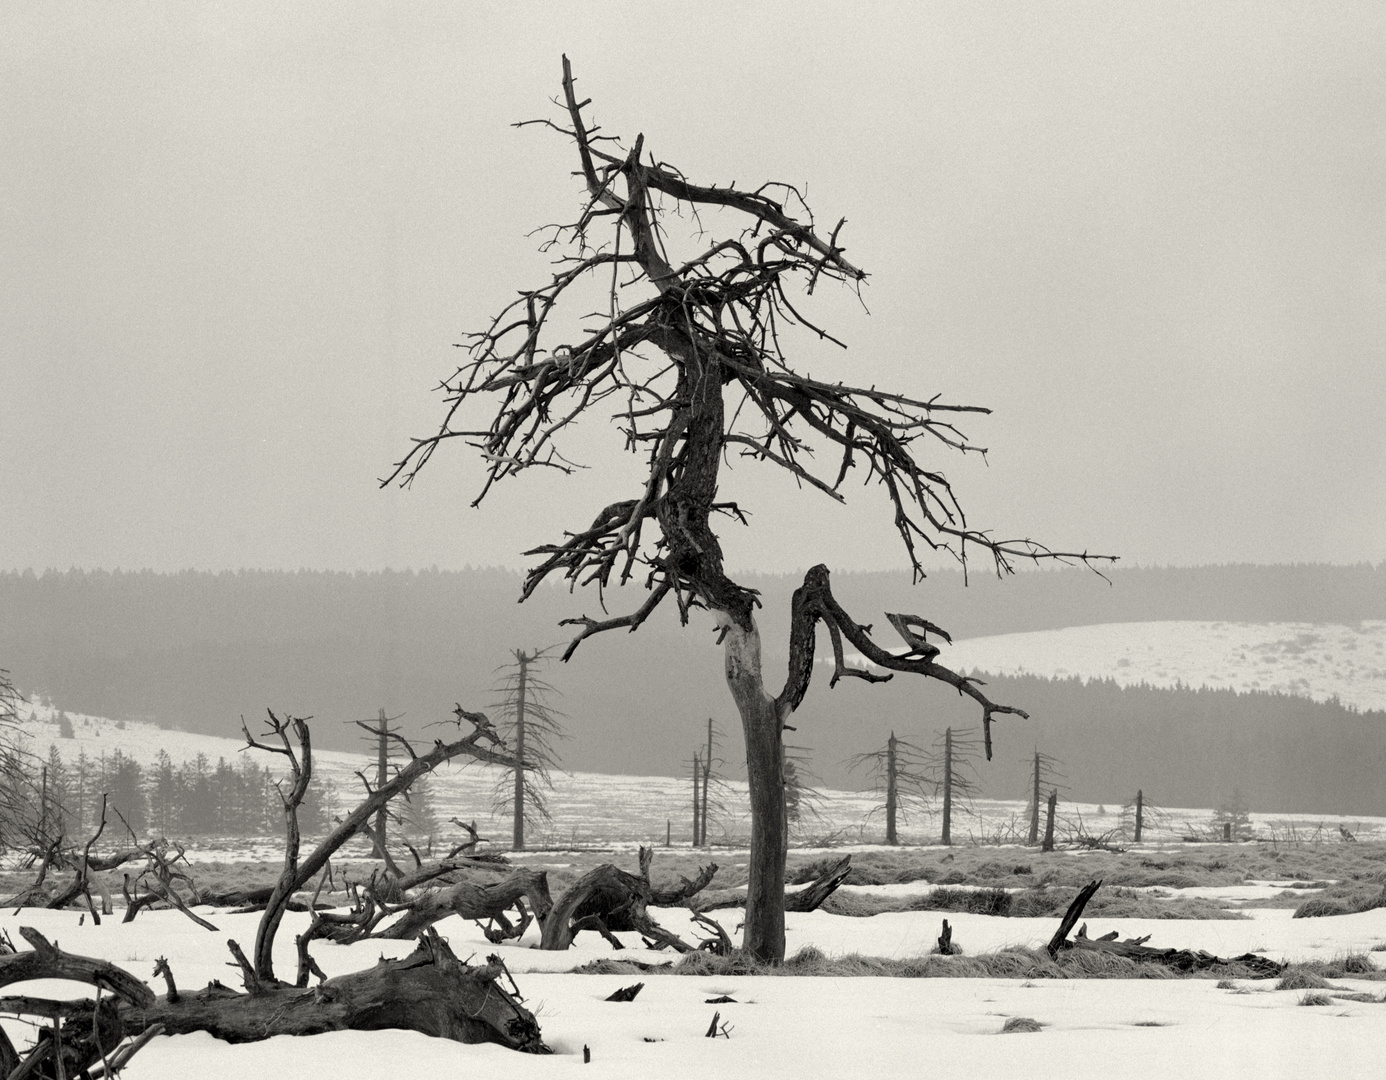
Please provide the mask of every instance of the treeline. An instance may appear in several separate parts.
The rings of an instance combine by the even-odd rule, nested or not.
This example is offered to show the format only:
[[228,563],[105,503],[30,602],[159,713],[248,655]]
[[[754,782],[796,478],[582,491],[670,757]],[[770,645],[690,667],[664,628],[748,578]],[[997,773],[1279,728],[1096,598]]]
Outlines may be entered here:
[[[980,793],[992,798],[1025,799],[1029,794],[1034,750],[1057,759],[1069,800],[1122,805],[1141,788],[1149,799],[1161,806],[1211,807],[1222,805],[1238,791],[1252,811],[1386,816],[1386,787],[1380,780],[1386,757],[1386,712],[1359,710],[1284,694],[1201,688],[1124,687],[1111,680],[980,675],[992,700],[1025,708],[1030,719],[999,715],[994,722],[995,758],[978,766]],[[896,680],[882,686],[840,688],[808,699],[796,719],[799,740],[814,747],[814,768],[831,783],[846,777],[838,762],[883,745],[889,733],[926,745],[937,731],[977,729],[981,718],[976,704],[951,692],[924,691]]]
[[[381,707],[417,726],[448,719],[456,702],[473,709],[490,701],[495,669],[517,648],[533,649],[568,639],[560,619],[598,612],[596,595],[545,586],[519,605],[520,575],[503,569],[342,574],[313,572],[157,573],[91,571],[0,573],[0,661],[25,693],[44,693],[70,711],[151,721],[197,732],[228,736],[266,707],[316,718],[315,741],[324,749],[358,750],[358,731],[348,721],[373,718]],[[880,626],[883,611],[910,611],[965,637],[1108,622],[1178,619],[1344,622],[1386,618],[1386,568],[1305,565],[1111,570],[1108,581],[1083,568],[1021,573],[1002,581],[978,572],[967,589],[956,571],[940,572],[914,587],[903,574],[834,574],[834,589],[851,614]],[[563,753],[565,768],[606,773],[679,775],[687,752],[685,734],[714,714],[730,732],[738,732],[710,619],[696,610],[683,628],[671,608],[654,615],[638,634],[601,634],[546,676],[560,692],[572,740]],[[799,715],[800,742],[817,747],[813,767],[827,787],[860,783],[836,764],[871,745],[839,740],[843,726],[874,725],[882,743],[892,724],[923,723],[945,714],[956,724],[976,722],[972,711],[947,688],[899,678],[884,687],[864,687],[849,679],[832,692],[817,679]],[[746,575],[744,581],[761,592],[760,621],[771,680],[786,653],[789,603],[797,576]],[[1142,723],[1180,729],[1188,702],[1175,691],[1153,691]],[[1035,713],[1061,728],[1063,712],[1087,716],[1104,691],[1068,690]],[[1352,724],[1318,717],[1320,753],[1346,759],[1362,746],[1344,740]],[[1123,752],[1125,729],[1098,724],[1091,730],[1115,762]],[[638,607],[644,592],[609,590],[604,600],[613,614]],[[1206,804],[1218,794],[1190,783],[1161,799]],[[1257,707],[1235,707],[1228,721],[1251,731]],[[1009,753],[1014,722],[998,726],[998,754]],[[1332,785],[1320,769],[1312,780],[1317,806]],[[1034,711],[1023,686],[1008,700]],[[1217,772],[1231,776],[1236,763],[1217,757]],[[1312,704],[1289,698],[1286,710]]]
[[[105,794],[108,834],[116,837],[128,826],[137,836],[151,834],[176,838],[192,836],[259,836],[277,834],[283,827],[282,805],[272,772],[246,757],[237,767],[220,757],[214,766],[204,753],[176,765],[164,750],[147,766],[118,750],[92,758],[83,751],[65,761],[55,743],[45,758],[38,760],[40,803],[39,834],[53,837],[62,834],[74,840],[90,835],[98,826]],[[338,808],[334,784],[316,778],[299,813],[301,830],[309,836],[325,832]]]

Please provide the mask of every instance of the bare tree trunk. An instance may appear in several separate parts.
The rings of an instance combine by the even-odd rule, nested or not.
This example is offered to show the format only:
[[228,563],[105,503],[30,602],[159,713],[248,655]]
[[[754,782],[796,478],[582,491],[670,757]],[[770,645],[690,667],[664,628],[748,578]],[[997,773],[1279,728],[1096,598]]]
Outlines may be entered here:
[[521,650],[517,650],[515,655],[519,665],[516,716],[516,760],[514,790],[513,850],[522,852],[525,848],[524,823],[525,781],[525,721],[528,661],[532,659]]
[[943,776],[944,792],[943,796],[942,833],[941,841],[944,846],[951,846],[951,819],[953,775],[953,751],[952,732],[951,727],[946,729],[945,736],[945,750]]
[[[379,733],[377,737],[378,742],[377,753],[377,774],[376,781],[377,789],[384,786],[387,781],[387,757],[388,719],[382,707],[378,714]],[[372,858],[383,859],[387,857],[386,843],[387,839],[387,812],[383,804],[376,818],[373,839]]]
[[751,811],[751,838],[748,865],[749,873],[743,943],[745,951],[762,962],[778,963],[784,959],[784,876],[786,861],[785,841],[788,826],[785,804],[783,718],[775,700],[766,693],[762,680],[760,636],[752,618],[748,632],[728,619],[725,628],[725,669],[727,681],[741,718],[746,746],[748,783]]
[[708,842],[707,828],[708,820],[709,793],[712,755],[713,751],[713,719],[709,716],[708,723],[708,731],[706,751],[703,762],[702,801],[702,807],[700,816],[701,838],[703,846],[707,846]]
[[1143,794],[1142,790],[1138,789],[1135,808],[1134,842],[1140,843],[1142,839],[1143,825]]
[[692,845],[695,848],[701,845],[701,802],[700,797],[701,765],[700,754],[695,752],[693,763],[693,828]]
[[1040,808],[1040,775],[1041,763],[1039,751],[1035,750],[1034,763],[1032,801],[1030,826],[1028,840],[1030,846],[1036,845],[1039,839],[1038,835]]
[[1047,852],[1054,850],[1054,829],[1057,798],[1057,792],[1051,792],[1049,797],[1045,833],[1042,850]]
[[886,842],[889,846],[898,844],[897,831],[897,760],[896,753],[897,739],[892,730],[887,745],[887,779],[886,802]]

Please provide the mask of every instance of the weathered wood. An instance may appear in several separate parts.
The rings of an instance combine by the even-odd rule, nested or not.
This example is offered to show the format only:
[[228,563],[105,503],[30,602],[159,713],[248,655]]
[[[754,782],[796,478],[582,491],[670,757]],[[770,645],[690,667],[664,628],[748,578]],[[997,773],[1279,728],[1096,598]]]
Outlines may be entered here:
[[1251,970],[1256,977],[1274,977],[1280,975],[1287,965],[1257,954],[1249,953],[1230,958],[1222,958],[1205,951],[1169,948],[1161,949],[1147,946],[1148,936],[1117,941],[1118,934],[1113,932],[1093,940],[1086,935],[1086,923],[1072,939],[1068,937],[1086,905],[1101,885],[1101,880],[1092,882],[1082,890],[1071,904],[1047,948],[1051,957],[1057,959],[1059,951],[1067,949],[1085,950],[1119,956],[1138,962],[1159,964],[1185,973],[1237,965]]
[[397,960],[383,959],[371,969],[329,979],[310,989],[283,986],[263,987],[258,994],[240,994],[214,983],[202,992],[181,995],[174,1003],[161,997],[150,1007],[125,1012],[126,1027],[137,1032],[160,1023],[168,1035],[204,1031],[231,1043],[259,1041],[280,1034],[305,1035],[337,1030],[404,1029],[464,1043],[492,1042],[524,1052],[547,1053],[535,1018],[499,980],[509,975],[497,957],[479,968],[460,961],[436,934],[428,932],[411,955]]
[[453,915],[475,920],[495,919],[514,907],[521,898],[528,899],[531,911],[542,921],[554,907],[548,889],[546,872],[519,868],[500,880],[487,882],[466,880],[447,886],[422,892],[404,905],[400,918],[371,936],[392,939],[410,939],[440,920]]
[[1047,945],[1047,950],[1051,958],[1056,958],[1059,949],[1065,946],[1068,936],[1073,929],[1087,904],[1100,887],[1102,883],[1100,879],[1091,882],[1081,890],[1070,905],[1060,923],[1059,927]]
[[[0,986],[35,978],[75,979],[109,991],[101,1008],[120,1021],[120,1038],[109,1038],[110,1023],[98,1049],[110,1052],[125,1035],[137,1035],[159,1025],[168,1035],[204,1031],[231,1043],[258,1041],[282,1034],[304,1035],[336,1030],[373,1030],[397,1028],[461,1042],[492,1042],[526,1052],[547,1053],[535,1018],[501,982],[510,978],[501,960],[493,957],[481,968],[460,961],[441,938],[431,931],[420,937],[418,948],[406,958],[381,961],[371,969],[328,979],[310,990],[259,981],[248,958],[237,958],[255,993],[239,993],[215,982],[197,993],[176,992],[157,998],[143,982],[109,962],[66,953],[28,927],[20,931],[35,949],[0,958]],[[64,1035],[64,1046],[92,1030],[94,1003],[87,1001],[60,1005],[73,1036]],[[38,1001],[38,1011],[47,1016],[50,1002]]]
[[670,947],[680,952],[692,952],[693,948],[657,924],[648,913],[649,905],[668,906],[684,903],[706,886],[717,870],[716,863],[705,866],[695,880],[683,879],[678,886],[656,890],[651,884],[649,873],[653,851],[642,846],[639,857],[640,875],[633,875],[610,864],[602,864],[585,874],[555,902],[551,911],[544,920],[540,949],[559,951],[566,949],[581,930],[596,930],[616,948],[622,947],[614,932],[636,931],[659,947]]
[[[784,911],[798,913],[814,911],[844,882],[851,872],[851,857],[849,853],[827,870],[805,888],[784,894]],[[721,908],[745,907],[747,894],[739,891],[719,891],[701,896],[694,907],[695,911],[704,912]]]

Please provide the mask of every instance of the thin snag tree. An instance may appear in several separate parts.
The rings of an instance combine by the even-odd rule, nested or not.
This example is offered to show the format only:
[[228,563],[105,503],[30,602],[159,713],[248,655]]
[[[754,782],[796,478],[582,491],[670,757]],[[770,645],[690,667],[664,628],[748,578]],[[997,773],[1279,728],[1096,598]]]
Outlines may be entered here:
[[952,814],[960,803],[969,807],[978,793],[976,761],[983,744],[973,730],[956,731],[950,727],[936,739],[924,758],[922,771],[932,784],[941,802],[941,843],[946,846],[952,843]]
[[1057,782],[1065,776],[1058,769],[1059,762],[1051,756],[1042,753],[1036,749],[1031,760],[1031,773],[1028,796],[1029,829],[1027,842],[1029,846],[1036,846],[1040,841],[1039,831],[1041,815],[1042,790],[1058,790],[1064,786]]
[[498,815],[510,815],[512,819],[512,849],[524,851],[526,826],[535,826],[552,821],[547,797],[552,788],[552,770],[560,767],[557,743],[567,739],[562,726],[563,713],[552,706],[551,699],[559,692],[536,674],[537,664],[548,656],[549,650],[526,651],[514,650],[515,663],[501,667],[496,699],[492,705],[498,731],[507,744],[515,747],[515,765],[498,778],[492,792],[493,811]]
[[882,811],[885,819],[885,844],[898,845],[898,821],[907,818],[911,811],[927,812],[933,784],[928,771],[928,752],[909,741],[899,739],[892,730],[885,746],[875,751],[853,756],[847,763],[850,772],[865,766],[874,789],[884,800],[883,804],[874,808],[868,818]]
[[[481,451],[487,475],[475,505],[498,483],[533,469],[574,470],[559,444],[579,419],[611,418],[646,469],[642,484],[597,511],[589,524],[535,548],[522,599],[553,575],[602,590],[637,579],[648,594],[626,614],[580,615],[564,660],[595,633],[639,627],[670,598],[685,622],[694,607],[710,611],[724,647],[726,677],[745,735],[752,827],[744,948],[759,961],[778,962],[784,953],[785,779],[782,730],[810,687],[818,623],[827,627],[836,663],[830,685],[847,676],[878,682],[902,671],[943,681],[980,706],[989,755],[992,717],[1023,711],[991,701],[978,681],[942,665],[928,635],[949,636],[915,614],[886,615],[907,648],[891,652],[837,603],[826,565],[810,568],[792,601],[789,672],[778,693],[766,688],[753,591],[728,577],[713,520],[746,521],[739,506],[720,497],[721,470],[735,460],[772,465],[836,502],[849,473],[881,485],[917,580],[922,577],[921,548],[946,551],[963,562],[980,550],[999,575],[1012,571],[1014,560],[1064,557],[1029,539],[1004,540],[969,525],[948,482],[925,450],[984,453],[953,424],[959,415],[989,410],[801,375],[786,353],[794,328],[838,346],[842,343],[806,318],[794,289],[809,295],[828,281],[859,288],[867,274],[845,258],[841,222],[823,232],[796,186],[772,182],[754,189],[694,184],[677,168],[647,154],[643,134],[628,148],[593,124],[563,58],[562,121],[536,120],[571,141],[587,197],[577,221],[549,228],[545,249],[557,253],[554,273],[538,287],[524,290],[469,342],[467,360],[440,386],[447,404],[440,430],[415,442],[382,483],[410,484],[440,446],[457,438]],[[577,326],[564,304],[590,310],[593,289],[601,292],[600,310]],[[848,665],[844,637],[872,666]]]

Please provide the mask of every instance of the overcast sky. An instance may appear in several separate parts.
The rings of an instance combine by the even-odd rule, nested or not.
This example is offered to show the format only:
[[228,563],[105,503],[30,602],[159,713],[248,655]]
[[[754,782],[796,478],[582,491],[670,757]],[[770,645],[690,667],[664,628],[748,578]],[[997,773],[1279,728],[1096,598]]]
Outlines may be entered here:
[[[454,443],[407,492],[379,490],[375,479],[442,415],[433,387],[459,360],[451,344],[548,269],[528,230],[575,214],[581,193],[570,148],[554,132],[509,123],[549,115],[566,51],[598,121],[703,182],[786,180],[805,186],[820,219],[846,218],[848,257],[871,273],[864,300],[820,290],[809,305],[851,348],[803,351],[813,374],[994,408],[966,426],[990,464],[929,459],[953,479],[973,525],[1149,564],[1386,560],[1386,7],[1379,4],[1038,4],[294,5],[7,4],[0,11],[0,568],[331,568],[524,565],[520,552],[633,493],[605,423],[594,424],[574,449],[593,469],[571,482],[547,475],[511,485],[473,511],[478,466]],[[847,509],[737,468],[732,490],[754,513],[752,528],[728,531],[729,561],[746,569],[903,567],[878,490],[852,489]]]

